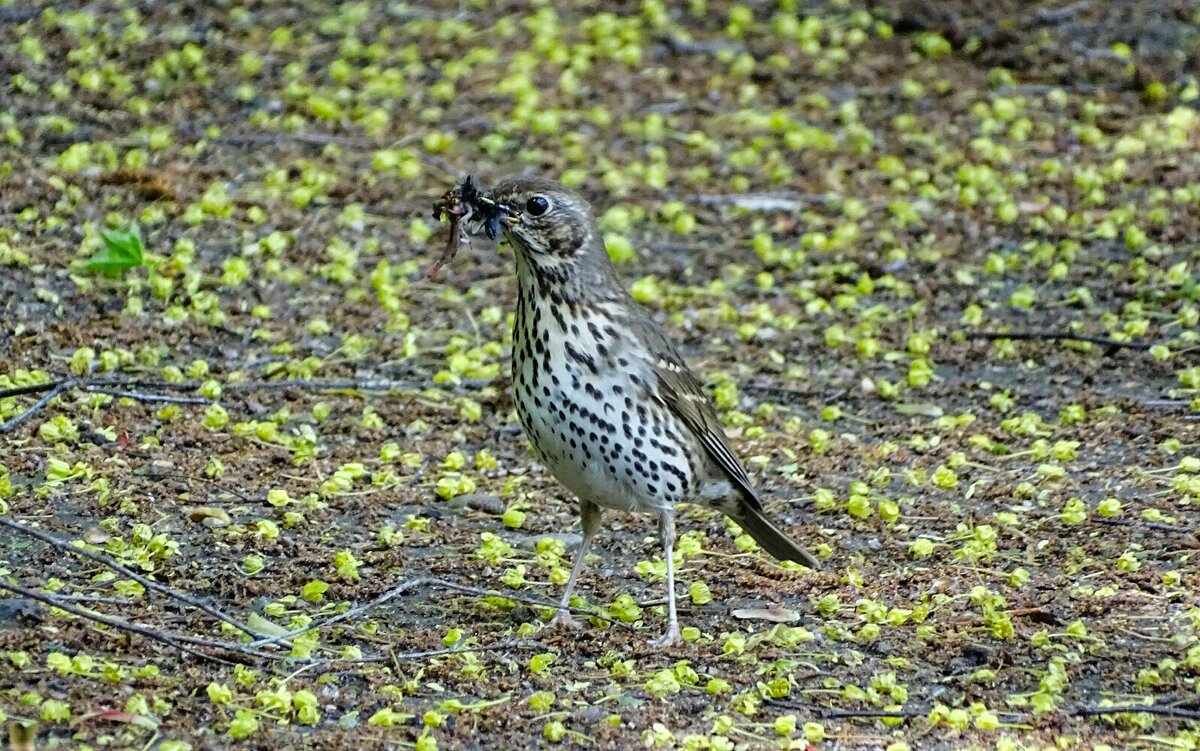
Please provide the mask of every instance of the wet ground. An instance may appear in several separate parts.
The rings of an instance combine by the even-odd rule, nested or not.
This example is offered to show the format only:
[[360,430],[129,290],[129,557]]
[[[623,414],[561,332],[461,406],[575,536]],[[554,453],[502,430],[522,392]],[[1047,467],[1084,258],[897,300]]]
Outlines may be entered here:
[[[17,748],[510,748],[524,746],[735,748],[1190,748],[1199,742],[1200,344],[1197,339],[1200,214],[1200,9],[1193,2],[1033,3],[808,4],[800,15],[770,5],[593,3],[575,10],[505,5],[265,4],[232,11],[150,2],[0,7],[0,508],[0,571],[11,590],[0,603],[0,712]],[[593,200],[624,279],[671,333],[713,391],[732,442],[781,523],[825,560],[821,573],[785,569],[736,538],[719,514],[684,508],[677,554],[686,645],[660,652],[645,643],[663,627],[662,565],[651,519],[611,514],[579,590],[592,623],[581,633],[539,631],[561,589],[578,533],[574,502],[530,456],[508,393],[509,324],[515,291],[508,250],[478,239],[433,281],[422,278],[446,239],[429,206],[468,172],[487,185],[516,172],[563,178]],[[101,232],[138,224],[144,264],[105,277],[85,268],[105,248]],[[177,595],[185,594],[264,636],[338,619],[280,644],[261,645]],[[84,559],[31,535],[32,529],[103,556]]]

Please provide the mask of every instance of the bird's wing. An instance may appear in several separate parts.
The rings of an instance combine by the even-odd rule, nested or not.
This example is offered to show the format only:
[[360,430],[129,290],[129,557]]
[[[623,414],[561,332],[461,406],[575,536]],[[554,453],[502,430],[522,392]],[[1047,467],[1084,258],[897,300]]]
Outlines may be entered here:
[[656,346],[650,348],[659,358],[651,364],[657,380],[657,387],[654,394],[696,437],[708,453],[743,492],[747,502],[757,509],[761,509],[762,505],[746,471],[731,449],[715,409],[698,380],[664,336],[652,329],[650,336]]

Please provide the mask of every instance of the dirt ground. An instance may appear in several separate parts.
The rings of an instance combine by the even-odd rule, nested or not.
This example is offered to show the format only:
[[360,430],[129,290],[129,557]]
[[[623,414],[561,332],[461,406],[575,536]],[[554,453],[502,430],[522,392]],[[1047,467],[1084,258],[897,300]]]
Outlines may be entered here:
[[[0,716],[14,748],[439,748],[1192,749],[1200,746],[1200,336],[1200,90],[1200,6],[1193,2],[881,3],[502,3],[260,3],[243,6],[136,1],[0,5],[0,588]],[[663,652],[646,645],[663,628],[663,565],[651,519],[611,513],[577,593],[591,623],[577,633],[542,631],[579,539],[574,502],[532,458],[512,408],[507,368],[515,285],[508,250],[480,238],[431,281],[422,277],[446,239],[431,202],[470,172],[486,186],[514,172],[562,178],[593,200],[623,278],[656,314],[711,388],[732,441],[779,521],[825,561],[820,573],[782,567],[735,536],[720,515],[682,509],[678,588],[688,643]],[[138,225],[143,263],[106,277],[87,265],[106,256],[101,232]],[[264,637],[317,627],[258,646],[235,623]]]

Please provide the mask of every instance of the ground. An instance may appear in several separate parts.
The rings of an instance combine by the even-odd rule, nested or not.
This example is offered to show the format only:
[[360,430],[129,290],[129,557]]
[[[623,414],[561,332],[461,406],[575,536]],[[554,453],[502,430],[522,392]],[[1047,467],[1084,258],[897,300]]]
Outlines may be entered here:
[[[884,3],[692,3],[484,4],[261,3],[248,8],[120,0],[79,4],[0,4],[0,587],[0,713],[16,748],[690,748],[1195,748],[1199,742],[1200,346],[1197,335],[1200,216],[1200,10],[1194,2]],[[824,560],[819,572],[780,567],[715,513],[683,508],[678,551],[685,645],[660,651],[646,645],[663,627],[662,563],[651,519],[611,513],[578,591],[583,631],[543,631],[579,537],[574,502],[531,457],[508,395],[509,326],[516,289],[508,249],[478,238],[432,280],[424,277],[447,238],[431,203],[470,172],[485,186],[516,172],[557,177],[592,199],[620,274],[676,341],[711,390],[729,434],[776,519]],[[260,634],[321,627],[253,649],[233,620]]]

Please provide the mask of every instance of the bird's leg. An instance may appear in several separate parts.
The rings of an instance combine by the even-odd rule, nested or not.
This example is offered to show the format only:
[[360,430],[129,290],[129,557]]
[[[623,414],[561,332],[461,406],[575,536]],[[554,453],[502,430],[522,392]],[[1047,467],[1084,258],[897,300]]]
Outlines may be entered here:
[[601,521],[602,511],[601,507],[593,502],[580,498],[581,542],[576,554],[564,594],[557,611],[549,625],[551,627],[560,625],[577,629],[579,625],[572,617],[569,611],[571,595],[591,543]]
[[667,629],[661,637],[651,640],[650,645],[654,647],[665,647],[675,645],[681,641],[680,631],[677,618],[673,558],[673,549],[676,538],[673,508],[660,512],[659,521],[659,529],[665,557],[667,588],[668,620]]

